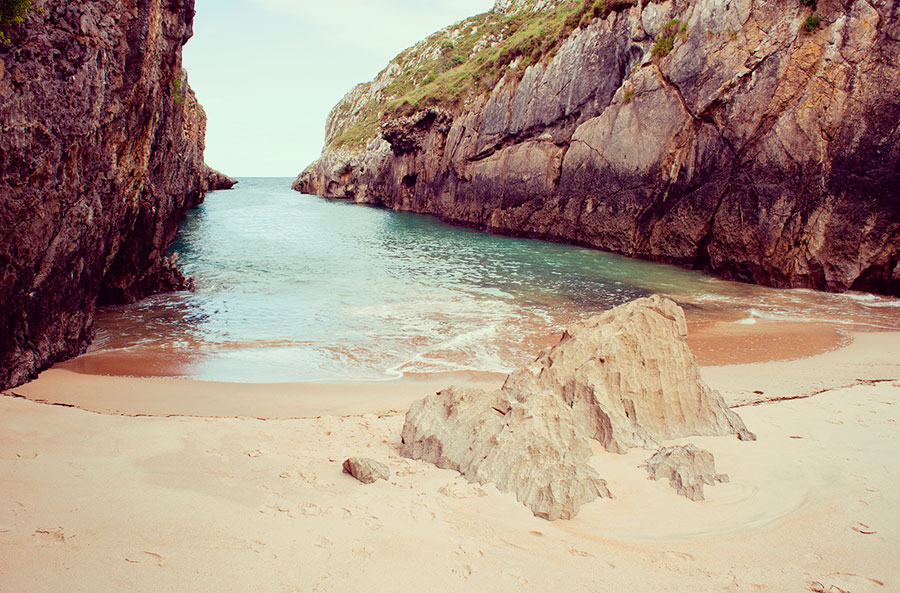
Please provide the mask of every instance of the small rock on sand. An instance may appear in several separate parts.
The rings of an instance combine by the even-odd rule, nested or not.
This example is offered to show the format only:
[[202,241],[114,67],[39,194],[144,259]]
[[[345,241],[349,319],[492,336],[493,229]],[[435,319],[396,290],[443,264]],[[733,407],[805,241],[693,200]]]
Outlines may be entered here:
[[711,452],[697,448],[691,444],[683,446],[664,447],[660,449],[646,462],[645,466],[652,480],[668,478],[670,485],[677,493],[694,501],[705,500],[704,491],[704,484],[712,485],[716,482],[729,482],[729,477],[724,474],[716,474],[714,458]]
[[360,481],[366,484],[370,484],[379,479],[387,480],[390,476],[389,468],[384,464],[367,458],[355,457],[347,458],[343,463],[343,472],[348,474]]

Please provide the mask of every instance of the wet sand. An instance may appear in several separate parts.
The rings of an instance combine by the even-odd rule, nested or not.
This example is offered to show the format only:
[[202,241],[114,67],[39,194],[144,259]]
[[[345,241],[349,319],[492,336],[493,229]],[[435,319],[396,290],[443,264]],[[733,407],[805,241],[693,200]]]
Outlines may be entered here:
[[[689,345],[701,366],[772,361],[802,358],[836,349],[848,343],[849,331],[876,331],[862,319],[858,324],[837,324],[825,322],[797,322],[778,320],[755,320],[751,325],[740,322],[746,316],[739,312],[729,311],[716,313],[688,311]],[[177,350],[148,347],[127,348],[129,349],[94,350],[73,359],[57,364],[53,369],[86,375],[104,375],[122,377],[164,378],[191,378],[204,358],[199,350]],[[474,371],[439,373],[413,372],[404,373],[404,379],[434,381],[445,384],[458,378],[464,381],[478,380],[491,381],[503,376],[498,373]],[[529,352],[537,352],[558,343],[562,332],[542,334],[523,328],[522,340],[527,342]],[[466,366],[467,360],[446,360],[460,366]],[[501,350],[508,352],[514,349],[501,344]],[[460,352],[448,352],[448,356],[460,356]],[[439,356],[438,352],[432,352],[431,356]]]
[[[853,333],[851,344],[816,356],[789,361],[704,367],[703,377],[735,406],[759,440],[748,444],[727,436],[680,439],[710,450],[731,482],[706,488],[707,501],[694,503],[676,495],[664,482],[650,482],[637,466],[651,454],[640,449],[621,456],[598,451],[592,463],[607,480],[616,498],[588,503],[574,520],[550,522],[535,518],[509,494],[466,482],[457,473],[398,456],[399,436],[407,404],[436,388],[437,381],[408,381],[371,385],[225,385],[188,381],[88,376],[57,369],[12,392],[77,407],[51,406],[16,397],[0,397],[0,587],[4,592],[213,590],[218,591],[625,591],[656,593],[694,591],[845,591],[886,593],[900,589],[900,569],[894,557],[900,546],[900,471],[894,462],[900,437],[900,333]],[[389,464],[392,479],[365,486],[341,472],[342,460],[360,454]]]

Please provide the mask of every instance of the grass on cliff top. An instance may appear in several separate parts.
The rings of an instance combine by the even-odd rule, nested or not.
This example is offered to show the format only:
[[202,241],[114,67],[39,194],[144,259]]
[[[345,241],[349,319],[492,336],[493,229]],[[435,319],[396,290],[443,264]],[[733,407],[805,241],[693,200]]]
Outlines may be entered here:
[[[337,131],[327,149],[360,149],[376,137],[382,120],[409,115],[429,106],[438,106],[453,110],[471,96],[488,92],[504,77],[521,78],[527,66],[551,60],[562,44],[576,28],[584,28],[595,18],[605,18],[610,12],[622,10],[635,4],[637,0],[572,0],[542,12],[507,15],[490,12],[474,16],[428,37],[422,49],[416,46],[401,53],[392,62],[405,69],[381,93],[379,98],[364,105],[357,118]],[[352,106],[339,103],[337,115],[346,115]]]

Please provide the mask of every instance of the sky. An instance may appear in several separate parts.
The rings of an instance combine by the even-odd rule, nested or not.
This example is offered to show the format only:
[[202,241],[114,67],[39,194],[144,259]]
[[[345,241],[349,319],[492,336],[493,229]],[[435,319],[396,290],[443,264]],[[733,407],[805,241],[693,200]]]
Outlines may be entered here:
[[206,163],[233,177],[274,176],[294,177],[319,156],[324,139],[325,118],[333,106],[356,84],[370,80],[397,54],[433,32],[469,16],[491,10],[492,0],[196,0],[194,35],[184,48],[183,61],[190,83],[207,114]]

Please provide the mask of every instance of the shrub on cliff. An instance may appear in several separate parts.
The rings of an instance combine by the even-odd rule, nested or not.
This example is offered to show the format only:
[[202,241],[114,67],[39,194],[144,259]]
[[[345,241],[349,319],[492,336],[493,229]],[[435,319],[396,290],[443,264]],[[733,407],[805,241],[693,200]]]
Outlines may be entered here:
[[821,19],[818,14],[819,13],[815,13],[808,17],[804,22],[803,27],[806,33],[810,34],[820,25]]
[[653,57],[664,57],[668,55],[674,47],[674,40],[678,34],[685,35],[687,28],[686,23],[682,23],[679,19],[670,19],[663,27],[652,50]]
[[31,11],[36,10],[43,12],[41,8],[35,9],[32,5],[31,0],[0,0],[0,43],[9,44],[10,40],[5,30],[9,26],[20,24],[24,21],[24,17]]
[[187,80],[187,71],[182,68],[176,75],[176,76],[172,83],[172,99],[175,104],[180,105],[184,104],[185,95],[185,91],[184,87]]

